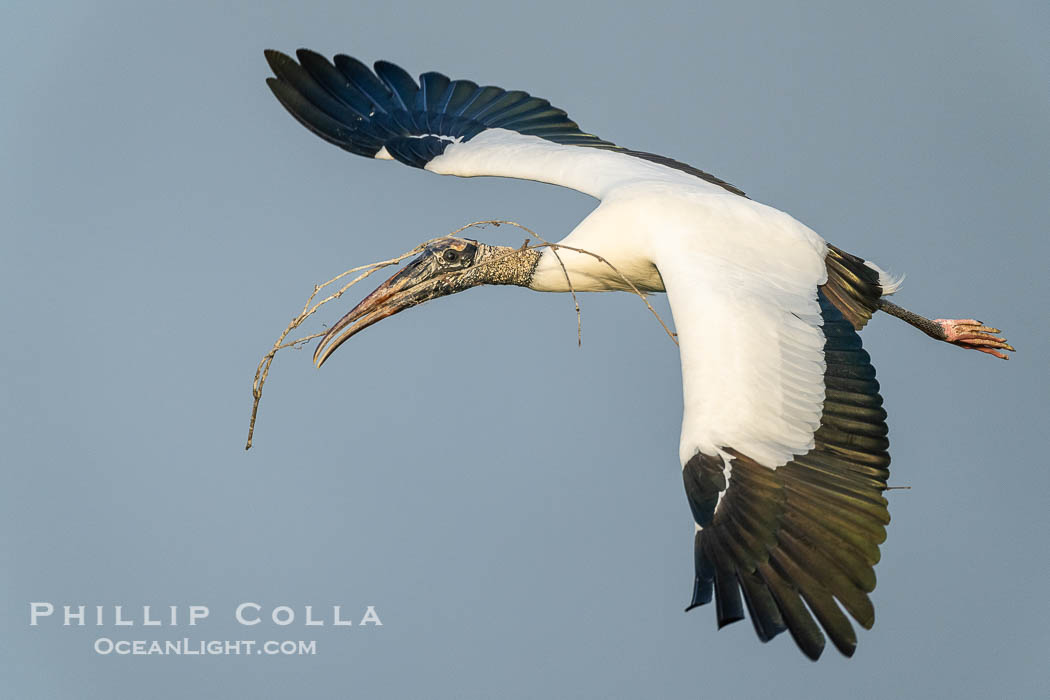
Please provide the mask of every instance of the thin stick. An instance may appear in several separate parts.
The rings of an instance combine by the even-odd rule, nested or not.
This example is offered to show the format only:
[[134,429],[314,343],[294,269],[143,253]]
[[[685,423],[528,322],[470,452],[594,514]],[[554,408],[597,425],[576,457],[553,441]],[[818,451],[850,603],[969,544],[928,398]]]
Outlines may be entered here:
[[[673,342],[678,346],[677,334],[671,331],[660,315],[652,306],[645,295],[617,268],[610,262],[598,254],[582,249],[558,243],[553,243],[546,240],[527,227],[509,220],[491,220],[474,222],[458,229],[456,233],[470,227],[490,224],[498,226],[502,224],[511,225],[524,230],[543,242],[543,245],[529,246],[531,248],[537,248],[550,247],[555,254],[564,271],[565,267],[556,251],[560,248],[591,256],[611,269],[620,277],[643,302],[656,319]],[[577,302],[577,312],[579,315],[579,307]],[[570,290],[573,288],[570,281]],[[575,292],[573,296],[575,301]]]
[[[459,228],[447,235],[431,239],[394,258],[352,268],[315,287],[298,315],[293,318],[258,364],[252,386],[253,401],[245,450],[252,448],[254,431],[263,389],[276,353],[281,349],[299,346],[308,341],[323,336],[324,332],[316,333],[285,342],[288,335],[324,305],[340,297],[351,287],[380,269],[398,264],[405,259],[420,252],[436,241],[453,236],[471,227],[510,225],[526,231],[542,243],[530,245],[527,238],[521,249],[533,249],[550,248],[561,266],[572,296],[577,316],[578,345],[582,347],[582,319],[580,307],[574,286],[557,249],[564,249],[591,256],[611,269],[639,296],[673,342],[678,345],[676,334],[672,332],[641,291],[617,268],[603,257],[587,250],[550,242],[529,228],[510,220],[487,220],[473,222]],[[355,272],[362,272],[334,293],[314,304],[319,291]],[[492,264],[512,254],[507,254],[486,262]]]
[[582,319],[580,307],[574,287],[565,265],[557,251],[557,247],[531,231],[530,232],[550,248],[563,271],[563,274],[569,287],[574,304],[577,318],[578,332],[578,347],[582,347]]
[[621,277],[631,288],[634,293],[641,298],[647,308],[654,316],[670,339],[678,346],[677,334],[669,329],[667,325],[657,311],[652,307],[645,294],[640,291],[630,280],[611,263],[603,257],[590,251],[560,244],[550,244],[552,248],[561,248],[588,255],[607,265]]
[[[249,450],[252,445],[254,430],[263,387],[268,377],[271,366],[277,352],[281,349],[298,345],[325,334],[317,333],[285,343],[285,338],[323,305],[339,297],[352,286],[378,270],[398,263],[423,249],[429,241],[395,258],[350,269],[315,287],[304,305],[303,309],[288,325],[274,343],[272,349],[259,361],[253,382],[253,402],[245,450]],[[353,273],[361,270],[365,271],[330,296],[310,306],[320,290]]]

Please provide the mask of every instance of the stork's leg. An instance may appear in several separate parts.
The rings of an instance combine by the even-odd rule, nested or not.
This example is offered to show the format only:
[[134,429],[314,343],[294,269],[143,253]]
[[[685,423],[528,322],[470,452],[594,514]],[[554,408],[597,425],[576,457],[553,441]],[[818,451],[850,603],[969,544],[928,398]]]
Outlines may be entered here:
[[964,348],[977,350],[1005,360],[1009,358],[1002,350],[1014,351],[1013,347],[1003,338],[998,336],[1001,330],[985,326],[982,322],[972,319],[928,319],[900,307],[883,298],[878,301],[880,310],[905,321],[931,337]]

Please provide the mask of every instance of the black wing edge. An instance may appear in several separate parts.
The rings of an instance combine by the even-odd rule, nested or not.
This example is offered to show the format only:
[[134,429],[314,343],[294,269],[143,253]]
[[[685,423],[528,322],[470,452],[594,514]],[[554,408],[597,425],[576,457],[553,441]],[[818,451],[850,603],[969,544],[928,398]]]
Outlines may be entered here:
[[583,131],[562,110],[552,106],[550,102],[521,91],[509,91],[493,86],[482,87],[469,80],[452,80],[437,72],[422,73],[418,82],[396,65],[383,61],[376,62],[373,72],[357,59],[338,54],[332,61],[312,51],[299,49],[296,60],[274,49],[263,52],[276,77],[266,80],[275,96],[298,121],[322,138],[353,153],[373,158],[384,146],[395,160],[420,168],[456,140],[466,141],[487,128],[503,128],[527,135],[535,135],[556,143],[615,149],[615,145]]
[[493,86],[479,86],[470,80],[452,80],[437,72],[422,73],[418,82],[400,67],[385,61],[376,62],[372,71],[356,58],[337,54],[332,61],[311,50],[299,49],[295,59],[276,50],[263,52],[275,76],[266,81],[278,100],[305,127],[323,139],[359,156],[374,157],[384,146],[393,159],[420,169],[456,140],[467,141],[485,129],[504,128],[525,135],[532,135],[560,144],[613,150],[688,173],[744,197],[743,191],[708,173],[660,155],[625,149],[582,130],[564,111],[524,91],[509,91]]
[[[722,457],[698,454],[682,470],[687,496],[701,530],[696,533],[694,594],[688,610],[715,600],[718,628],[745,618],[745,606],[760,641],[768,641],[787,629],[805,656],[817,661],[825,647],[825,632],[842,655],[853,656],[857,643],[856,633],[843,610],[867,630],[874,624],[874,608],[868,595],[876,586],[874,569],[890,518],[882,492],[886,489],[889,463],[886,417],[873,367],[854,326],[820,291],[819,298],[824,321],[826,372],[824,409],[813,449],[773,471],[727,446],[724,451],[732,457],[728,489]],[[725,490],[722,502],[715,513],[719,491]]]
[[828,250],[825,260],[829,280],[821,288],[830,301],[851,323],[856,330],[862,329],[879,307],[879,301],[883,294],[879,273],[866,265],[864,259],[844,251],[828,243]]

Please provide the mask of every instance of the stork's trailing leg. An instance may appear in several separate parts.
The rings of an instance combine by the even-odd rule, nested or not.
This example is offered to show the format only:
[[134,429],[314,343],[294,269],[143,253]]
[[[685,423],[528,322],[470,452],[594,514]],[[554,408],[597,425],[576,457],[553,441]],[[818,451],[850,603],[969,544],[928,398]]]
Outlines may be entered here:
[[879,309],[905,321],[931,337],[964,348],[972,349],[993,355],[1006,361],[1009,357],[1001,351],[1014,351],[1013,347],[997,334],[1002,332],[998,329],[989,327],[974,319],[928,319],[894,304],[883,297],[878,302]]

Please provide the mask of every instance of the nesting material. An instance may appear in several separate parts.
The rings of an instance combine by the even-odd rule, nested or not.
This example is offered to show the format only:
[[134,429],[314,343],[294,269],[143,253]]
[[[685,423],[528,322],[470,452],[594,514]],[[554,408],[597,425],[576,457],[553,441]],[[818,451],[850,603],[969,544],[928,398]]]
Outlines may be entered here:
[[[429,245],[444,238],[453,237],[467,229],[476,227],[510,225],[523,230],[540,243],[531,243],[527,237],[522,245],[522,249],[536,249],[549,248],[560,263],[570,289],[577,316],[577,333],[578,345],[582,345],[582,319],[578,300],[567,271],[558,254],[559,248],[590,256],[608,266],[639,296],[673,342],[678,343],[676,336],[651,305],[645,295],[614,266],[601,256],[586,250],[549,242],[530,229],[515,222],[503,220],[488,220],[469,223],[444,236],[428,240],[393,258],[352,268],[314,287],[302,309],[289,323],[257,365],[252,387],[253,399],[245,450],[252,448],[255,427],[263,389],[276,355],[282,348],[301,347],[307,342],[325,335],[325,331],[317,332],[289,341],[287,337],[326,304],[340,297],[353,286],[381,269],[398,264],[404,260],[420,253]],[[337,290],[319,301],[315,301],[322,290],[330,287],[355,273],[360,273]]]

